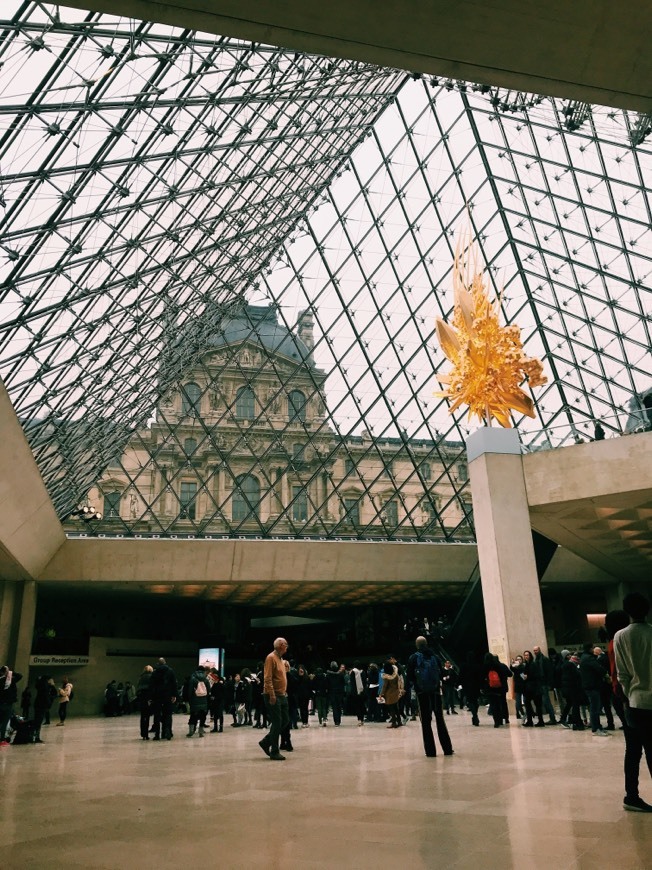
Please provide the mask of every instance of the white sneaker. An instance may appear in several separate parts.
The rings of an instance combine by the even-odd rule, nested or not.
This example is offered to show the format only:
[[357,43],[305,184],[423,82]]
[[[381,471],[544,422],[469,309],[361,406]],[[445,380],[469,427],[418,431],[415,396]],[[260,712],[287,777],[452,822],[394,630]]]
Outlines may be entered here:
[[601,729],[601,728],[594,732],[593,731],[593,736],[599,736],[603,737],[607,736],[611,736],[607,730]]

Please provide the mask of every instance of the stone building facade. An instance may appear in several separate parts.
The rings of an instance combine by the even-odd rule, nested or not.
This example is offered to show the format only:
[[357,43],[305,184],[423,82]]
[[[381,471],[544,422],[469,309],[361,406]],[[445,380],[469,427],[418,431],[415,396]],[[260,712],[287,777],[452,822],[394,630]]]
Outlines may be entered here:
[[410,539],[470,538],[470,494],[466,482],[466,463],[462,444],[402,438],[375,439],[368,431],[356,436],[340,436],[330,420],[326,374],[313,363],[313,320],[309,312],[302,313],[291,331],[280,323],[275,308],[243,305],[221,320],[220,327],[194,347],[180,379],[162,397],[148,426],[138,430],[88,494],[88,500],[104,517],[93,525],[95,534],[114,534],[285,537],[340,537]]

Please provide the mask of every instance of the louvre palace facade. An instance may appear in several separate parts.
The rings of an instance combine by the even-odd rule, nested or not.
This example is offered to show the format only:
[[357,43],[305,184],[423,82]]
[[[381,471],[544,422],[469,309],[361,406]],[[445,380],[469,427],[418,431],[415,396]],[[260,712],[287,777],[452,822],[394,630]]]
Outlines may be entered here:
[[463,444],[442,439],[377,438],[366,429],[360,434],[340,435],[332,421],[326,373],[313,362],[314,320],[309,310],[300,313],[292,329],[280,323],[275,306],[238,305],[221,321],[220,328],[191,341],[187,329],[175,339],[177,347],[194,348],[184,372],[158,403],[154,417],[128,440],[66,524],[68,531],[110,536],[209,536],[284,537],[430,540],[471,539],[471,502]]

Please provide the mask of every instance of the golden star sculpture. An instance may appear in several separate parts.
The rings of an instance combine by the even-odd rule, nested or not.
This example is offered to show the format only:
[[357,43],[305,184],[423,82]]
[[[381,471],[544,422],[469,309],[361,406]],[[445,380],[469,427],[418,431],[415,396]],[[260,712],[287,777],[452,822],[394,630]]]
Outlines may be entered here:
[[472,243],[464,244],[462,238],[456,248],[453,278],[455,301],[451,326],[440,318],[436,318],[436,331],[442,350],[454,366],[448,374],[438,375],[438,380],[448,388],[434,395],[451,399],[450,414],[465,403],[469,408],[469,418],[476,416],[490,425],[493,416],[502,427],[511,428],[510,410],[535,418],[533,400],[519,387],[526,377],[531,388],[547,383],[540,360],[525,356],[520,336],[520,329],[517,325],[499,326],[500,297],[491,304],[482,271],[478,267],[478,251]]

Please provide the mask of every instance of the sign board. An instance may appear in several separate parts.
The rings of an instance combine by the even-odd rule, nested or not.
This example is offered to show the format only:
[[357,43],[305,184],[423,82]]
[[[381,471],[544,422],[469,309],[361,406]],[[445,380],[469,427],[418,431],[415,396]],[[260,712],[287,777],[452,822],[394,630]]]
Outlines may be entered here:
[[44,654],[42,655],[31,655],[29,661],[30,666],[84,666],[90,663],[90,656],[68,655],[54,655]]
[[509,666],[510,662],[508,655],[506,636],[497,636],[489,639],[489,648],[490,652],[498,657],[501,662],[505,663]]

